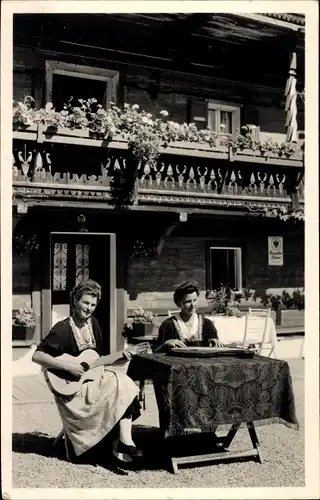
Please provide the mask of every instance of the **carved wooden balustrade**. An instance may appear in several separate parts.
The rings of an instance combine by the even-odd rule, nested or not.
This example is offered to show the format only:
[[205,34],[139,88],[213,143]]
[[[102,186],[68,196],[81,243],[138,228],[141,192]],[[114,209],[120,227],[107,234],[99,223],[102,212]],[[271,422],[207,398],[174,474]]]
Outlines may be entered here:
[[[134,203],[143,204],[161,203],[166,205],[237,206],[245,205],[259,208],[270,207],[291,206],[293,199],[298,205],[303,203],[303,165],[302,156],[286,158],[275,154],[262,154],[258,151],[246,150],[234,152],[226,147],[211,148],[207,145],[198,144],[176,143],[161,149],[161,154],[156,164],[138,164],[134,193]],[[122,173],[135,166],[126,141],[121,139],[107,143],[89,138],[67,137],[57,135],[40,137],[31,132],[14,132],[13,149],[13,196],[28,199],[52,199],[106,201],[112,204],[112,196],[111,181],[117,171]]]

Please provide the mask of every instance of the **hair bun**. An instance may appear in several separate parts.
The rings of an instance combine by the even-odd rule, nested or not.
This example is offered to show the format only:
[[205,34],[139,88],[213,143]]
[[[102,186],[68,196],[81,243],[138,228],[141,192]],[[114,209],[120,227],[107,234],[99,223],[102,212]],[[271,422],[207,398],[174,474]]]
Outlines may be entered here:
[[200,283],[193,279],[189,279],[184,281],[178,285],[177,286],[175,290],[173,295],[173,299],[176,305],[179,306],[181,301],[185,295],[190,294],[196,292],[199,297],[201,288]]

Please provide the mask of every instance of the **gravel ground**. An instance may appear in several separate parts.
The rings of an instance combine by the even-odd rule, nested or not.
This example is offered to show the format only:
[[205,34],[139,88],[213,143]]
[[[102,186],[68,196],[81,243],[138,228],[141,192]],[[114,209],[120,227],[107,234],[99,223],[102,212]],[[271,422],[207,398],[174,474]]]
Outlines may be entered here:
[[[304,480],[304,360],[289,360],[294,386],[297,416],[300,424],[300,430],[296,431],[279,424],[257,427],[257,432],[264,458],[263,464],[250,461],[228,463],[224,462],[207,465],[201,464],[196,467],[182,467],[177,475],[172,474],[162,453],[157,432],[158,424],[157,409],[152,386],[148,384],[146,392],[147,409],[135,423],[134,430],[136,441],[144,450],[146,459],[144,465],[140,470],[130,471],[113,470],[107,463],[95,466],[88,464],[75,464],[66,462],[63,457],[63,450],[58,447],[53,449],[53,439],[61,429],[60,419],[54,404],[29,404],[13,406],[13,487],[18,488],[75,488],[116,488],[211,487],[301,487],[305,485]],[[230,449],[248,449],[251,444],[246,429],[239,431]],[[102,455],[107,453],[102,450]]]

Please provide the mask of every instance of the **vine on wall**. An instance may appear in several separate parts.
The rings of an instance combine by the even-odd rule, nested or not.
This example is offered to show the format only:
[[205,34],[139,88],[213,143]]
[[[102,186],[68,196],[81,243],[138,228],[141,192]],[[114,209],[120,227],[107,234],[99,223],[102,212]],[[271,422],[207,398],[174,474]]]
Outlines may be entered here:
[[264,213],[265,217],[272,218],[276,218],[285,221],[291,220],[295,222],[299,221],[304,222],[305,218],[304,210],[300,209],[296,210],[285,208],[287,207],[280,207],[278,208],[271,208],[273,209],[266,208],[264,209]]

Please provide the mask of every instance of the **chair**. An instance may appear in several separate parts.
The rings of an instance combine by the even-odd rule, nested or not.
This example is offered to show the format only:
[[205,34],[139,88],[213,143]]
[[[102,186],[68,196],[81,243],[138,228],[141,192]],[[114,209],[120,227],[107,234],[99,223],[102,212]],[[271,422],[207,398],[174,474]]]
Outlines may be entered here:
[[168,317],[171,317],[172,315],[180,313],[180,309],[178,310],[168,310]]
[[[245,317],[245,330],[242,348],[248,347],[254,345],[254,349],[257,354],[261,354],[261,351],[266,348],[269,348],[269,358],[273,353],[275,357],[275,343],[273,338],[271,341],[266,342],[266,338],[268,323],[269,318],[271,318],[271,309],[255,309],[249,308],[248,314]],[[256,319],[260,319],[264,320],[262,323]]]
[[258,309],[250,308],[248,310],[249,315],[250,314],[254,314],[252,315],[258,316],[265,317],[267,312],[270,311],[270,315],[271,315],[271,311],[268,307],[268,309],[256,308]]
[[[70,454],[68,446],[68,436],[63,426],[62,428],[58,435],[55,439],[53,443],[53,447],[56,447],[60,440],[63,439],[64,443],[65,451],[66,455],[66,459],[69,463],[70,459]],[[45,376],[44,377],[45,381],[50,391],[51,392],[52,392]],[[44,369],[42,369],[43,375],[44,373]]]
[[58,444],[61,439],[63,439],[64,443],[66,456],[66,459],[69,463],[70,459],[70,455],[68,445],[68,437],[63,427],[60,432],[56,438],[55,439],[53,445],[54,447]]

